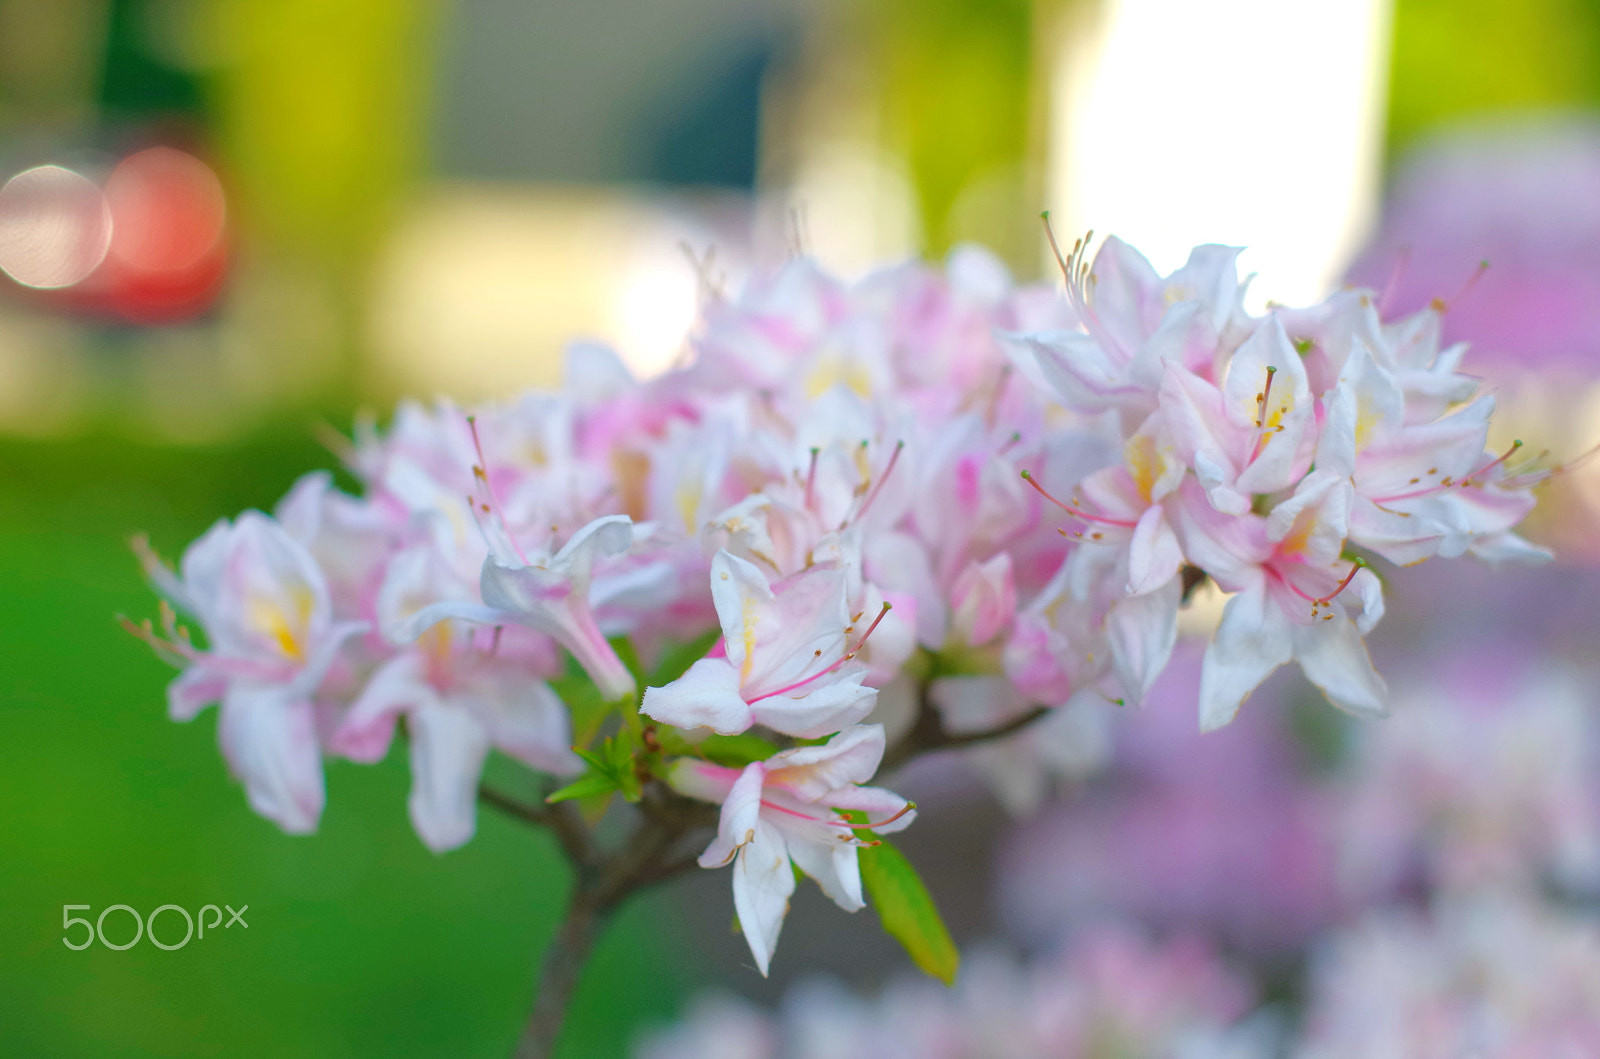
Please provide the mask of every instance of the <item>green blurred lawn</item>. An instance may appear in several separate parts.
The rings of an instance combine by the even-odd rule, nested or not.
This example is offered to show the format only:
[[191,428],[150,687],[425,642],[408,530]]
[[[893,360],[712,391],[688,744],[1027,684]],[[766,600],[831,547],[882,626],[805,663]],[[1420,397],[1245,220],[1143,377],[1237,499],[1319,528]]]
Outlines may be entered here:
[[[114,615],[151,616],[156,608],[125,542],[143,530],[172,559],[215,519],[251,507],[269,508],[299,473],[332,462],[297,424],[227,448],[167,450],[110,438],[47,444],[0,440],[0,659],[0,798],[7,809],[0,840],[0,1055],[32,1057],[239,1057],[502,1056],[509,1055],[531,999],[536,956],[553,929],[568,876],[548,838],[485,811],[477,838],[462,850],[436,857],[413,836],[406,815],[407,768],[401,746],[378,767],[328,763],[328,806],[318,835],[290,838],[251,813],[216,749],[214,709],[187,726],[166,720],[163,688],[174,673],[116,625]],[[587,975],[565,1039],[567,1057],[620,1055],[640,1022],[667,1016],[694,977],[682,972],[685,948],[659,903],[633,905],[611,931]],[[247,926],[211,931],[173,952],[142,941],[125,951],[68,949],[61,939],[64,904],[89,904],[91,918],[113,903],[147,914],[159,906],[248,905]],[[133,935],[131,917],[118,910],[104,921],[113,942]],[[181,916],[168,912],[157,923],[163,942],[182,937]],[[519,778],[508,762],[494,765],[508,789]]]

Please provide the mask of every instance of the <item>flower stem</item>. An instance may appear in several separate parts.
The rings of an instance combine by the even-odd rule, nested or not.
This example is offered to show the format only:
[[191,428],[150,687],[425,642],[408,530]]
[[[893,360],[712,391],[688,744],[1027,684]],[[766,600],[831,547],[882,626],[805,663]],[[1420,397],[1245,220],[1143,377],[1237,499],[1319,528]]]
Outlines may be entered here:
[[528,1024],[516,1052],[517,1059],[548,1059],[553,1056],[573,993],[610,910],[598,907],[592,890],[586,893],[581,887],[576,889],[559,928],[544,954],[537,991]]
[[516,1054],[517,1059],[550,1059],[555,1053],[568,1009],[590,953],[613,912],[633,894],[674,877],[697,863],[691,851],[704,845],[706,831],[716,828],[717,807],[682,798],[655,782],[645,788],[636,825],[623,843],[611,851],[601,851],[569,803],[546,807],[526,806],[481,788],[483,801],[533,825],[552,827],[574,867],[574,883],[564,917],[544,955],[532,1010]]

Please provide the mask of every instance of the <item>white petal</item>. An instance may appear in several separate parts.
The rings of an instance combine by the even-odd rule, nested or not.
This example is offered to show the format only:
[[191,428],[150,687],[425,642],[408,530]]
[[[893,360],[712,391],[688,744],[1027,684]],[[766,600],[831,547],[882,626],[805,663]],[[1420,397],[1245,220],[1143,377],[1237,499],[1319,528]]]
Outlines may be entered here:
[[438,853],[461,846],[472,837],[475,829],[476,792],[489,745],[488,732],[481,723],[463,708],[429,707],[413,711],[410,718],[412,787],[408,802],[411,819],[419,836],[428,847]]
[[1161,505],[1157,504],[1147,509],[1139,518],[1130,542],[1128,592],[1135,595],[1151,592],[1163,586],[1177,574],[1183,562],[1181,547]]
[[803,842],[790,839],[787,846],[789,856],[802,872],[814,880],[826,895],[843,910],[853,913],[864,906],[860,879],[857,847],[849,840],[851,832],[839,827],[836,840],[830,843]]
[[865,718],[876,704],[877,689],[863,686],[861,681],[866,675],[865,668],[851,664],[809,686],[815,689],[799,698],[775,695],[750,704],[750,715],[757,722],[778,732],[800,738],[815,738],[838,731]]
[[343,716],[329,741],[334,751],[352,760],[367,763],[380,761],[387,752],[397,716],[403,711],[437,701],[434,690],[424,677],[421,660],[415,650],[405,650],[383,663],[371,676],[362,691]]
[[832,791],[869,780],[875,774],[885,749],[885,734],[881,725],[858,725],[841,731],[821,746],[799,747],[774,754],[766,763],[768,783],[786,790],[802,801],[813,802]]
[[759,822],[753,830],[753,838],[740,849],[734,869],[733,887],[735,908],[747,943],[762,975],[766,976],[794,887],[794,878],[784,839],[777,830]]
[[1113,670],[1131,703],[1139,704],[1166,666],[1176,641],[1181,586],[1177,578],[1168,578],[1162,589],[1145,594],[1122,598],[1113,605],[1107,617],[1107,631]]
[[1294,626],[1293,633],[1295,655],[1307,678],[1320,689],[1335,706],[1358,716],[1379,717],[1388,714],[1386,685],[1373,667],[1364,642],[1354,623],[1343,615],[1336,615],[1332,621],[1319,620],[1307,626]]
[[721,734],[736,734],[746,731],[753,722],[751,709],[740,695],[738,673],[726,658],[704,658],[697,661],[678,679],[663,687],[650,687],[645,690],[640,712],[662,722],[684,729],[707,727]]
[[223,701],[218,729],[222,750],[236,776],[244,783],[251,808],[291,834],[315,831],[325,802],[324,782],[311,702],[288,700],[279,688],[247,688],[236,683]]
[[1200,725],[1203,732],[1213,730],[1230,722],[1245,698],[1274,670],[1291,659],[1293,652],[1289,621],[1269,599],[1260,584],[1234,595],[1225,606],[1219,626],[1204,656],[1200,686]]

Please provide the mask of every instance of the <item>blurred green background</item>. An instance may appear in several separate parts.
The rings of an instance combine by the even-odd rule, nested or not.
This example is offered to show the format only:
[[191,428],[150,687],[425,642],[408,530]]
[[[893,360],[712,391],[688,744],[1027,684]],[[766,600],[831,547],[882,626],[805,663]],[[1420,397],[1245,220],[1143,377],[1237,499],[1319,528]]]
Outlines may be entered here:
[[[163,687],[172,674],[113,620],[155,611],[125,542],[140,531],[171,557],[218,517],[273,505],[299,473],[333,462],[312,431],[411,390],[474,395],[553,378],[557,334],[597,331],[626,345],[635,320],[656,321],[656,287],[592,293],[618,271],[657,269],[654,246],[684,235],[729,247],[761,228],[759,191],[814,171],[828,144],[848,140],[872,166],[843,172],[892,177],[911,194],[905,229],[862,252],[941,251],[961,237],[990,241],[1026,276],[1038,273],[1035,225],[1049,156],[1042,42],[1090,0],[937,0],[869,5],[676,0],[658,5],[395,0],[0,0],[0,177],[52,160],[97,172],[142,145],[176,143],[213,163],[229,196],[228,277],[216,297],[155,326],[110,307],[6,284],[0,304],[0,796],[11,810],[0,830],[0,1053],[26,1057],[508,1055],[529,1007],[536,956],[553,927],[567,879],[549,840],[485,811],[474,842],[442,858],[418,843],[405,817],[406,766],[398,751],[377,768],[330,762],[328,808],[318,835],[288,838],[250,812],[215,748],[213,712],[184,727],[165,719]],[[1439,123],[1516,107],[1590,107],[1600,100],[1600,4],[1567,0],[1514,4],[1401,0],[1393,8],[1386,145],[1391,157]],[[635,904],[611,931],[583,984],[565,1043],[568,1056],[618,1055],[639,1024],[669,1016],[702,977],[720,973],[665,894]],[[61,906],[127,904],[143,913],[167,904],[249,906],[248,922],[167,953],[144,942],[124,952],[64,947]],[[459,260],[470,263],[461,304],[420,317]],[[116,912],[106,923],[117,938],[132,926]],[[624,349],[644,368],[659,349]]]

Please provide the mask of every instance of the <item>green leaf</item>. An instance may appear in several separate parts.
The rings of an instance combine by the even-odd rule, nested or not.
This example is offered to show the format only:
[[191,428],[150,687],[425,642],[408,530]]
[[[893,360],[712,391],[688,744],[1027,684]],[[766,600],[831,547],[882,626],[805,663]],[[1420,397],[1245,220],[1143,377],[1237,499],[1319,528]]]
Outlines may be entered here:
[[679,678],[696,661],[704,657],[721,635],[721,628],[712,628],[693,640],[667,645],[662,652],[661,657],[648,680],[641,683],[645,686],[662,687]]
[[563,801],[603,794],[608,794],[618,790],[619,786],[615,777],[597,773],[589,773],[570,784],[546,796],[546,802],[552,804]]
[[865,890],[886,932],[899,941],[913,961],[921,970],[951,986],[954,982],[959,964],[959,953],[931,897],[911,863],[899,850],[880,840],[880,844],[859,850],[860,871]]
[[689,752],[696,752],[713,763],[726,767],[742,767],[756,761],[765,761],[780,749],[769,741],[750,734],[732,735],[711,735],[695,743]]

